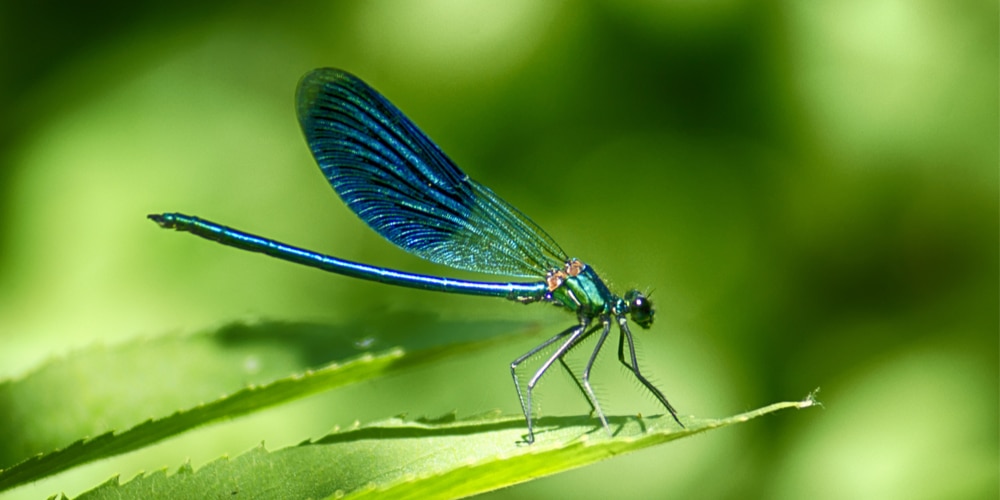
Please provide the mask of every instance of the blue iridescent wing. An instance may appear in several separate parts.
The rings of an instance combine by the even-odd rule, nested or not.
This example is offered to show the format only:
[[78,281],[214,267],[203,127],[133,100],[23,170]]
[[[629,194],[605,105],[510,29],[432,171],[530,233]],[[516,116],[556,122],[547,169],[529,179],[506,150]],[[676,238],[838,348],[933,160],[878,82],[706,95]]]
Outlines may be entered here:
[[464,173],[400,111],[379,93],[351,74],[331,68],[321,68],[308,73],[299,84],[296,99],[299,120],[309,146],[324,175],[345,203],[376,232],[403,249],[428,260],[461,269],[494,274],[539,278],[550,270],[563,267],[566,254],[545,232],[523,214]]

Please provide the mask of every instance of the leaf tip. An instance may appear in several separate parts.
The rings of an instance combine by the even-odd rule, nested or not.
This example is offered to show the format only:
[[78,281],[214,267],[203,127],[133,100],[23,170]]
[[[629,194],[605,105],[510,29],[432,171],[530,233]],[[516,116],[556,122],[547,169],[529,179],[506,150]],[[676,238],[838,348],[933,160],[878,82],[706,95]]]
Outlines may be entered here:
[[801,409],[808,408],[814,406],[818,406],[822,407],[824,405],[817,399],[817,395],[821,389],[818,387],[808,394],[805,399],[798,404],[797,409]]

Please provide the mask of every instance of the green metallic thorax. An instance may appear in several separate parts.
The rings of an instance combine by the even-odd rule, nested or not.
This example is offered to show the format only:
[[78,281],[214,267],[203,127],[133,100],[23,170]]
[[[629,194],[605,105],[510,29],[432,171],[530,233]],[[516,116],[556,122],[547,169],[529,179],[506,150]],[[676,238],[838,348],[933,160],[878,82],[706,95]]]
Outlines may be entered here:
[[566,277],[562,284],[550,292],[547,298],[557,305],[565,307],[587,317],[592,317],[609,313],[616,298],[609,290],[597,274],[587,265],[580,273],[575,276]]

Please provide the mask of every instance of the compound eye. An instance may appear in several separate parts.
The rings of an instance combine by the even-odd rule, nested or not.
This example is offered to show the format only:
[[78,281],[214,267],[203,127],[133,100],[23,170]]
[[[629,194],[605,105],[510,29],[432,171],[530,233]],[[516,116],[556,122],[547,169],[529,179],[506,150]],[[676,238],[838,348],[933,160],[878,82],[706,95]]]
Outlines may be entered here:
[[637,290],[630,290],[625,294],[624,299],[629,307],[630,319],[643,328],[649,328],[653,322],[654,310],[651,303],[648,298]]

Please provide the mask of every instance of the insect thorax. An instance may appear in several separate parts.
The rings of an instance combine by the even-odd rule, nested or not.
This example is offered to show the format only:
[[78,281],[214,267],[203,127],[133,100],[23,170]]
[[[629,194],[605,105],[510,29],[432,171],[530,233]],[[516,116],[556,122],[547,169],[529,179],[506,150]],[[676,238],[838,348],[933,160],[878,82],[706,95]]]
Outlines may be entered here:
[[613,304],[617,300],[594,270],[582,262],[574,258],[569,260],[562,269],[557,269],[549,272],[546,278],[548,289],[545,300],[574,311],[579,312],[591,317],[609,313]]

